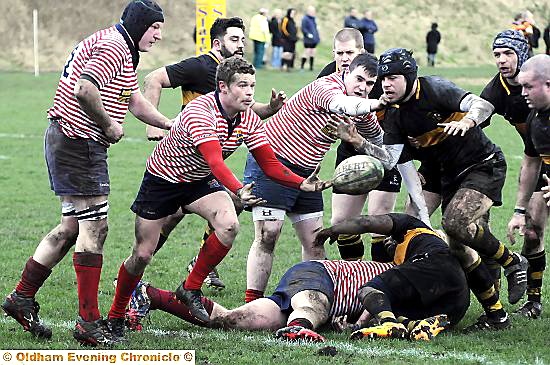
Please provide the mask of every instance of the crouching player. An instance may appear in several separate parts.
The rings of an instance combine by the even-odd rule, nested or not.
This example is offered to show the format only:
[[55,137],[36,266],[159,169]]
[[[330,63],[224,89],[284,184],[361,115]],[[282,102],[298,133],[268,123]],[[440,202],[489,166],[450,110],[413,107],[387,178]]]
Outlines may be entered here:
[[383,337],[421,339],[428,340],[450,325],[456,325],[464,315],[469,305],[469,291],[464,273],[457,259],[452,255],[448,246],[438,234],[421,221],[408,214],[391,214],[376,216],[359,216],[342,222],[319,232],[316,238],[317,244],[322,244],[330,237],[334,242],[340,234],[352,234],[373,233],[389,236],[395,241],[386,247],[392,254],[396,265],[365,283],[358,291],[358,298],[368,312],[379,320],[379,325],[363,328],[352,333],[351,339]]

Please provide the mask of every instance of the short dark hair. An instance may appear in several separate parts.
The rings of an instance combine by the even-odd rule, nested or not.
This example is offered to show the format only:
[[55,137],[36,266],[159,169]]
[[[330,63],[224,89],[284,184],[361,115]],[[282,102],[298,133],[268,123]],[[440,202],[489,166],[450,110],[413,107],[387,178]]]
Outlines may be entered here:
[[232,56],[223,60],[217,67],[216,76],[216,86],[217,90],[219,81],[222,81],[229,85],[234,81],[235,74],[246,74],[255,75],[255,69],[253,65],[248,62],[248,61],[241,57]]
[[210,29],[210,33],[211,45],[215,39],[222,40],[226,33],[228,28],[233,27],[239,28],[243,30],[243,34],[245,31],[245,26],[242,19],[238,17],[233,17],[229,18],[217,18],[212,25]]
[[377,57],[369,53],[366,53],[357,55],[348,68],[351,73],[355,68],[359,67],[363,67],[369,76],[377,76],[377,70],[378,62]]

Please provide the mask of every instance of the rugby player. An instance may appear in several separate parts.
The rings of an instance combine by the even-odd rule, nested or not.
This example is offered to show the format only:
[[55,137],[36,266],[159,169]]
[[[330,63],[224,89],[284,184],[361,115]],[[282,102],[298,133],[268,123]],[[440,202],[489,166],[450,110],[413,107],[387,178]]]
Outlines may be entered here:
[[[332,144],[339,138],[360,147],[366,137],[375,144],[381,145],[383,136],[382,130],[373,111],[381,109],[385,104],[384,99],[366,99],[376,79],[376,58],[369,54],[360,54],[351,62],[348,73],[341,75],[336,73],[314,81],[297,92],[266,125],[267,137],[280,161],[301,176],[308,176],[322,159]],[[322,226],[323,204],[322,196],[319,192],[305,193],[289,189],[267,178],[258,167],[253,158],[249,155],[245,169],[244,182],[255,182],[254,194],[267,201],[266,205],[251,208],[255,229],[255,238],[249,253],[247,263],[247,288],[244,300],[248,302],[263,296],[271,271],[275,247],[287,214],[292,223],[302,246],[302,260],[323,259],[325,255],[324,247],[313,245],[314,232]],[[335,129],[333,115],[354,115],[353,122]],[[421,206],[421,189],[417,174],[412,173],[417,180],[415,200]]]
[[324,182],[317,179],[318,166],[307,179],[294,174],[277,160],[268,142],[261,119],[250,108],[253,102],[255,83],[255,68],[241,57],[230,57],[220,63],[216,74],[217,91],[193,99],[178,116],[168,136],[162,139],[149,157],[140,189],[131,209],[136,213],[134,247],[131,255],[120,265],[115,295],[108,318],[114,336],[121,339],[124,335],[124,314],[128,302],[146,267],[152,259],[165,218],[179,209],[199,215],[208,221],[216,230],[209,236],[200,251],[195,265],[187,278],[176,290],[176,297],[190,308],[191,313],[199,320],[209,322],[209,316],[201,303],[201,287],[206,276],[228,253],[238,232],[239,224],[234,206],[225,188],[229,189],[244,203],[253,206],[265,202],[260,198],[256,198],[251,192],[253,184],[243,185],[233,174],[224,162],[243,142],[247,146],[267,176],[292,189],[308,192],[320,191],[331,186],[330,182]]
[[409,136],[416,139],[424,160],[429,161],[440,170],[442,197],[442,226],[449,237],[451,250],[458,258],[466,272],[470,287],[486,311],[470,329],[499,329],[508,327],[510,323],[507,313],[503,308],[493,284],[493,279],[486,266],[482,264],[478,252],[489,258],[493,258],[504,268],[508,283],[508,298],[510,303],[516,303],[525,294],[527,262],[523,256],[509,251],[490,231],[488,225],[479,219],[487,213],[491,206],[501,204],[501,191],[505,180],[506,163],[499,147],[492,143],[477,125],[486,120],[492,113],[493,107],[490,103],[458,87],[447,80],[432,76],[418,78],[416,62],[409,51],[402,48],[392,48],[382,54],[378,66],[378,75],[381,79],[384,93],[392,105],[385,111],[384,150],[364,140],[364,152],[379,157],[388,169],[393,167],[400,158]]
[[[322,230],[317,234],[316,241],[320,245],[329,238],[335,240],[341,234],[375,233],[386,236],[391,236],[391,243],[386,247],[396,266],[389,269],[373,278],[361,286],[357,294],[366,311],[379,320],[380,324],[360,329],[352,334],[351,339],[384,337],[399,338],[409,336],[413,339],[421,339],[428,340],[450,325],[455,325],[462,319],[469,305],[469,290],[464,273],[458,261],[451,253],[448,245],[435,231],[421,221],[409,215],[392,213],[387,215],[363,216],[352,218]],[[422,325],[433,330],[426,333],[418,330],[419,323],[413,320],[420,320],[428,316]]]
[[79,313],[73,335],[80,343],[88,345],[112,345],[114,340],[105,327],[98,308],[98,288],[103,260],[103,247],[107,234],[108,196],[110,192],[110,185],[107,164],[107,148],[121,139],[124,133],[122,123],[128,110],[141,121],[169,130],[172,122],[161,114],[144,98],[139,89],[136,70],[141,52],[147,52],[160,40],[164,19],[162,8],[152,0],[131,1],[124,10],[120,22],[109,28],[98,31],[82,41],[73,49],[63,69],[52,107],[48,111],[49,126],[45,135],[45,154],[52,190],[61,200],[61,223],[42,239],[31,258],[27,261],[20,280],[15,289],[3,302],[2,307],[7,314],[17,320],[25,330],[38,337],[51,338],[52,331],[41,323],[38,314],[39,306],[35,299],[36,293],[51,273],[52,269],[74,245],[73,264],[76,273]]
[[[188,58],[174,64],[159,68],[146,76],[144,84],[144,96],[158,109],[162,88],[181,88],[182,98],[182,110],[191,101],[201,95],[214,91],[216,87],[215,79],[217,66],[224,59],[233,56],[244,57],[245,43],[245,27],[241,18],[237,17],[230,18],[217,18],[210,29],[211,49],[208,53],[195,57]],[[273,89],[269,105],[256,102],[252,105],[252,110],[264,120],[279,110],[286,99],[286,95],[282,91],[278,93]],[[183,218],[185,214],[180,210],[167,219],[160,233],[157,251],[163,246],[172,231]],[[215,268],[204,281],[207,286],[217,289],[222,289],[226,286],[220,278]],[[147,136],[149,140],[161,140],[166,133],[161,129],[147,126]],[[243,208],[239,199],[230,193],[235,205],[236,213],[240,214]],[[208,225],[203,237],[202,244],[207,239],[212,230]],[[196,260],[196,255],[188,266],[188,271],[191,270]]]
[[[530,318],[539,318],[542,312],[541,295],[543,273],[545,266],[545,254],[541,231],[535,228],[544,228],[548,215],[548,206],[540,202],[540,169],[547,175],[549,174],[550,138],[549,130],[550,110],[550,55],[536,55],[523,64],[518,76],[518,80],[522,88],[522,93],[531,111],[528,117],[524,134],[525,145],[519,180],[515,211],[508,225],[509,236],[513,237],[514,231],[518,230],[525,235],[523,250],[531,260],[528,272],[528,301],[516,312]],[[530,223],[530,219],[534,220],[530,210],[533,205],[534,216],[544,220],[538,221],[541,226]],[[528,207],[526,211],[523,207]],[[534,252],[539,252],[535,256]]]
[[[382,182],[368,194],[354,195],[343,194],[334,186],[332,197],[331,223],[335,224],[347,218],[360,215],[368,196],[368,205],[367,214],[372,215],[388,213],[394,210],[398,193],[401,187],[401,176],[396,167],[385,172]],[[349,65],[357,55],[364,53],[363,42],[363,36],[359,30],[351,28],[344,28],[336,33],[333,47],[334,61],[326,66],[319,74],[318,78],[326,76],[333,72],[344,73],[349,69]],[[342,259],[349,260],[361,259],[364,254],[364,243],[359,235],[342,235],[338,240],[338,248]],[[371,234],[371,256],[373,260],[384,261],[388,258],[383,247],[383,242],[386,237]],[[337,149],[337,154],[335,165],[336,167],[345,159],[358,154],[352,144],[341,141]],[[376,80],[368,97],[377,98],[382,94],[380,81]],[[417,213],[411,204],[410,214],[417,214],[425,223],[429,224],[428,212],[421,209]],[[414,174],[410,179],[416,181],[416,174],[410,165],[407,170]],[[383,129],[383,124],[380,120],[384,113],[380,112],[377,117]],[[421,186],[415,186],[416,191],[421,190]],[[407,186],[413,186],[414,182],[410,181]],[[409,160],[408,164],[413,164]]]

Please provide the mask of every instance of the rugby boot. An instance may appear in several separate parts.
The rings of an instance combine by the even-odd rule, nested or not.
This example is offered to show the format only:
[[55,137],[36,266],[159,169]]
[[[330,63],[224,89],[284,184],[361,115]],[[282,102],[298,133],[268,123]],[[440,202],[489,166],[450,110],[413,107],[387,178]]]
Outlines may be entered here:
[[325,338],[319,334],[312,330],[305,328],[301,326],[290,326],[279,329],[275,333],[275,338],[283,340],[292,341],[297,341],[301,340],[311,342],[325,342]]
[[494,331],[503,330],[508,328],[511,326],[508,314],[502,317],[496,318],[491,318],[484,314],[478,318],[476,322],[464,328],[463,333],[469,333],[477,331],[488,331],[486,330]]
[[126,319],[125,323],[127,328],[132,331],[142,331],[143,328],[142,321],[148,314],[150,310],[151,301],[147,294],[147,288],[150,284],[146,282],[140,280],[137,285],[131,297],[129,307],[126,312]]
[[38,314],[40,307],[34,298],[22,296],[14,290],[14,291],[7,296],[1,306],[7,315],[13,318],[22,326],[24,330],[39,338],[51,339],[52,335],[52,331],[41,322]]
[[450,323],[446,314],[442,314],[434,316],[418,321],[410,332],[409,337],[412,340],[420,340],[429,341],[438,334],[445,329],[449,327]]
[[210,321],[210,317],[208,313],[205,309],[201,301],[202,294],[201,290],[190,290],[184,289],[184,283],[181,283],[179,287],[175,290],[175,298],[188,307],[189,311],[195,318],[204,323],[208,323]]
[[529,265],[527,259],[523,256],[517,253],[513,253],[514,256],[518,257],[519,262],[504,269],[504,274],[507,279],[508,283],[508,300],[510,304],[515,304],[522,298],[525,293],[527,289],[527,270]]
[[542,304],[538,302],[532,301],[526,301],[521,307],[517,309],[514,313],[525,317],[531,319],[539,319],[542,313]]
[[363,328],[353,332],[349,338],[353,340],[367,339],[384,338],[388,338],[403,339],[407,337],[408,333],[407,329],[402,323],[390,322],[386,322],[379,325],[370,327]]
[[75,328],[73,332],[73,337],[83,346],[90,346],[95,347],[99,346],[104,347],[113,347],[117,342],[111,334],[104,320],[100,318],[100,319],[93,321],[85,321],[79,316],[76,322]]
[[[206,286],[213,289],[218,290],[222,290],[225,288],[225,284],[223,282],[220,278],[218,272],[216,268],[214,268],[203,281]],[[186,270],[190,273],[192,270],[196,262],[197,258],[197,256],[195,256],[188,265]]]
[[106,321],[106,326],[114,341],[118,343],[119,342],[124,342],[128,340],[124,337],[124,334],[125,318],[108,318]]

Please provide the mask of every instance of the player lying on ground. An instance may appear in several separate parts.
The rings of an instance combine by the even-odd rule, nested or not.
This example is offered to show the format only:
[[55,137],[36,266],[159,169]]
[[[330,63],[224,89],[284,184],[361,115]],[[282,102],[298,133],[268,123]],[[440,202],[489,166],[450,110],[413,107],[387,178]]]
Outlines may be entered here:
[[[249,330],[276,330],[276,337],[286,339],[306,339],[314,341],[324,341],[323,337],[313,331],[327,323],[338,324],[338,328],[355,326],[360,329],[371,318],[365,307],[386,323],[391,319],[390,315],[373,304],[374,284],[386,293],[400,320],[399,324],[384,324],[367,330],[379,337],[389,337],[397,327],[402,338],[410,335],[414,339],[430,339],[441,331],[448,323],[457,324],[469,306],[469,293],[464,275],[457,261],[450,254],[449,248],[435,233],[419,220],[404,214],[391,214],[371,217],[361,217],[358,225],[352,220],[322,231],[317,237],[320,245],[330,236],[353,224],[357,232],[372,232],[391,235],[399,242],[396,260],[405,264],[397,267],[390,263],[380,263],[364,261],[334,261],[324,260],[303,262],[292,267],[285,273],[271,296],[257,299],[235,309],[229,310],[203,296],[202,301],[211,318],[208,327]],[[173,314],[191,323],[205,325],[191,316],[187,307],[174,299],[174,293],[140,282],[132,297],[130,308],[127,314],[128,323],[132,329],[140,329],[139,321],[152,309],[157,309]],[[403,273],[427,280],[413,286],[402,277]],[[341,326],[342,318],[346,318],[345,325]],[[364,337],[354,334],[353,338]]]
[[[408,336],[412,339],[430,339],[448,325],[456,325],[464,315],[469,305],[469,291],[464,273],[458,261],[451,253],[449,247],[436,232],[421,221],[406,214],[392,214],[354,217],[321,231],[317,234],[316,242],[321,245],[329,238],[334,242],[342,234],[353,234],[374,233],[392,237],[386,246],[396,265],[362,285],[358,292],[358,298],[366,310],[380,321],[379,325],[363,328],[353,333],[351,339],[384,337],[401,338]],[[414,320],[430,317],[419,322]],[[429,329],[420,330],[423,326]]]

